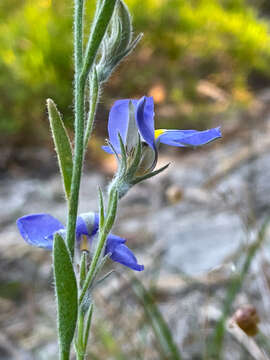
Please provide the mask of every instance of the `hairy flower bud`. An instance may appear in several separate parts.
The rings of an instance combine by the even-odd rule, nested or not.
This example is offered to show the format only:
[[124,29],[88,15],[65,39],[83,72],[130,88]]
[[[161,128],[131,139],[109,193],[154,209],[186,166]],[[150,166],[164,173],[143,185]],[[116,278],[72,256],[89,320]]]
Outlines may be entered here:
[[102,45],[101,57],[97,67],[98,78],[100,83],[104,82],[108,79],[112,72],[121,61],[125,57],[134,49],[142,37],[142,33],[132,41],[132,33],[133,33],[131,16],[129,12],[128,8],[125,4],[124,1],[120,0],[116,9],[110,25],[103,40]]

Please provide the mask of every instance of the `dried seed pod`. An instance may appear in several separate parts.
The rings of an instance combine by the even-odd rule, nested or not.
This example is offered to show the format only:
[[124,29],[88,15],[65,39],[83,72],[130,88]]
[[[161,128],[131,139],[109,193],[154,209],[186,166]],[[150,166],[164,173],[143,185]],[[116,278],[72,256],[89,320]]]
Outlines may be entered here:
[[260,320],[256,309],[253,305],[247,304],[248,305],[244,305],[237,309],[233,316],[233,319],[238,326],[249,336],[255,336],[258,332],[258,328],[257,326]]

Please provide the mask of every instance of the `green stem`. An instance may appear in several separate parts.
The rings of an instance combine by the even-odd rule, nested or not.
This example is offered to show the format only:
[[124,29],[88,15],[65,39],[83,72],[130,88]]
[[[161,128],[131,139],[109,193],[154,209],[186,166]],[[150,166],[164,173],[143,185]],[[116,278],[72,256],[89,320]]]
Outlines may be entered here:
[[75,90],[75,150],[73,166],[72,178],[71,191],[68,206],[67,235],[67,243],[70,253],[73,259],[74,253],[75,231],[78,207],[79,193],[83,161],[83,154],[84,150],[83,146],[84,132],[84,83],[80,77],[76,79]]
[[90,268],[85,280],[84,285],[79,298],[79,304],[81,304],[86,293],[92,283],[93,280],[96,275],[97,270],[104,247],[107,237],[114,223],[116,215],[118,199],[118,193],[115,189],[118,187],[112,187],[109,194],[108,209],[108,215],[106,216],[106,220],[104,226],[100,227],[98,243],[91,263]]
[[84,17],[83,19],[84,9],[84,0],[75,0],[75,8],[74,13],[75,11],[74,28],[74,46],[75,68],[75,72],[78,76],[80,70],[81,70],[83,59],[83,23]]
[[76,356],[77,360],[83,360],[85,356],[84,339],[84,314],[82,310],[80,310],[79,313],[78,317],[77,330],[77,335],[76,352]]
[[84,127],[84,95],[86,78],[81,76],[81,72],[83,60],[83,47],[82,43],[83,39],[83,20],[84,0],[75,0],[74,27],[74,46],[75,68],[75,88],[74,92],[75,110],[75,144],[73,164],[72,178],[71,191],[68,206],[67,233],[67,243],[70,253],[73,259],[74,254],[75,232],[78,207],[79,192],[83,161],[83,149]]
[[70,351],[62,350],[61,349],[60,356],[60,360],[69,360],[70,358]]
[[78,354],[76,358],[76,360],[84,360],[85,359],[85,355]]
[[101,254],[104,247],[105,242],[107,237],[107,233],[103,232],[100,232],[99,240],[98,241],[98,245],[91,263],[90,269],[88,273],[85,281],[84,286],[80,295],[79,302],[80,305],[89,287],[92,282],[94,277],[96,274],[96,270],[100,257]]

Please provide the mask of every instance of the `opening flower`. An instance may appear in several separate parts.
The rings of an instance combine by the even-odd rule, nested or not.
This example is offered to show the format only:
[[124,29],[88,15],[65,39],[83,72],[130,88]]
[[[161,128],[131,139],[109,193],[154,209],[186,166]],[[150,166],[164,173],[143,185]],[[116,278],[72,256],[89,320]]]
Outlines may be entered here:
[[[153,98],[144,96],[140,100],[126,99],[116,101],[110,111],[108,124],[109,144],[113,146],[102,146],[104,150],[109,153],[113,153],[112,147],[118,155],[121,153],[121,148],[119,138],[120,135],[127,150],[127,153],[131,153],[136,146],[138,135],[143,143],[147,145],[148,151],[147,158],[152,162],[144,165],[152,170],[156,164],[157,156],[157,149],[160,143],[172,146],[180,147],[193,146],[195,147],[204,145],[216,139],[221,137],[220,127],[202,131],[192,130],[181,130],[155,129],[154,124],[154,105]],[[152,151],[152,158],[149,154],[149,147]],[[142,152],[143,157],[146,155]]]
[[[61,222],[49,214],[40,213],[38,214],[32,214],[21,217],[17,221],[17,226],[21,235],[26,242],[31,245],[43,248],[52,251],[54,234],[58,232],[65,237],[65,228]],[[142,271],[145,266],[138,264],[137,260],[133,253],[125,244],[126,240],[113,234],[109,234],[106,241],[105,254],[109,254],[110,258],[114,261],[126,266],[137,271]],[[85,235],[90,242],[97,233],[99,228],[99,218],[97,213],[86,213],[78,216],[76,226],[76,237],[78,244],[82,239]]]

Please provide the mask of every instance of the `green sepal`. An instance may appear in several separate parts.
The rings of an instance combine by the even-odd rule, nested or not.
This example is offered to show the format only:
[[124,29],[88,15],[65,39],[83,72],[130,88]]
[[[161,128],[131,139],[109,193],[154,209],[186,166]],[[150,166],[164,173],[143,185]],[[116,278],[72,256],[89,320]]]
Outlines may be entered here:
[[137,139],[137,144],[135,148],[135,151],[133,160],[130,165],[128,171],[128,176],[132,179],[134,176],[140,164],[141,159],[142,155],[142,145],[139,133]]
[[125,174],[127,167],[127,155],[124,143],[120,133],[118,133],[118,137],[121,151],[121,163],[117,176],[121,177],[122,176]]
[[137,184],[142,181],[150,178],[157,175],[167,169],[170,164],[169,162],[168,164],[167,164],[161,168],[157,170],[144,175],[136,178],[131,182],[133,186],[134,185]]
[[55,234],[54,238],[53,255],[53,261],[54,277],[55,289],[57,304],[57,317],[59,344],[61,353],[68,353],[73,339],[76,327],[78,306],[77,285],[76,279],[70,255],[63,238],[59,234]]
[[70,194],[73,164],[71,143],[65,127],[61,116],[55,104],[52,99],[47,99],[47,105],[50,125],[57,155],[60,171],[62,175],[63,182],[65,191],[67,198],[69,198]]
[[121,49],[125,49],[129,46],[130,42],[131,42],[133,29],[132,28],[132,23],[131,16],[129,10],[127,6],[124,2],[123,0],[120,0],[118,6],[117,11],[118,9],[118,14],[121,26]]
[[103,228],[105,217],[104,203],[103,194],[101,189],[99,186],[99,224],[100,228]]

